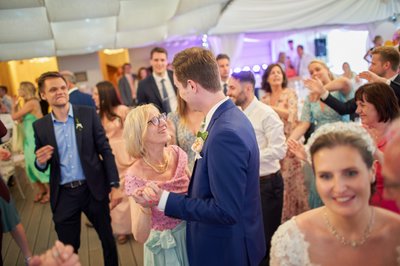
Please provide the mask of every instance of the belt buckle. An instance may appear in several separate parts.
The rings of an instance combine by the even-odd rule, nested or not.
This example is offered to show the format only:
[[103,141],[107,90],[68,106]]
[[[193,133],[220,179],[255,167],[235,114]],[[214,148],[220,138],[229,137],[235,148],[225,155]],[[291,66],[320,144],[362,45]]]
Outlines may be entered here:
[[71,188],[75,188],[80,186],[81,185],[81,181],[79,180],[77,181],[75,181],[71,182]]

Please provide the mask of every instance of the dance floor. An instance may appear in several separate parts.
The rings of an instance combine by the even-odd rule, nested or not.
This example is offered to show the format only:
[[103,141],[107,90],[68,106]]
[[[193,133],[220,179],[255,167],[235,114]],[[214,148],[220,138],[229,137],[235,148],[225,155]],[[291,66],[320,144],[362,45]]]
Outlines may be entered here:
[[[26,197],[25,201],[15,185],[10,189],[25,228],[29,244],[34,254],[38,254],[42,253],[54,244],[57,237],[54,227],[49,203],[45,204],[33,203],[34,192],[30,184],[28,184],[25,178],[20,178],[21,185]],[[93,228],[88,228],[84,223],[86,218],[83,214],[82,218],[81,245],[79,252],[80,259],[83,266],[99,266],[103,265],[103,258],[101,244],[95,231]],[[143,264],[143,246],[137,242],[131,237],[129,241],[123,245],[117,244],[120,265],[138,266]],[[5,266],[25,266],[23,256],[15,242],[9,233],[3,235],[3,242],[2,253]]]

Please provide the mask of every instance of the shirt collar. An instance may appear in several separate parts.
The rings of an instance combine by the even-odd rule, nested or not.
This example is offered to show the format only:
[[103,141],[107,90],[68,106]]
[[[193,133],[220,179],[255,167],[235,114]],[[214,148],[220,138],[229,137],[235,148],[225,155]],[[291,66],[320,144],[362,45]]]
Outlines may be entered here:
[[230,98],[228,97],[226,97],[213,106],[207,114],[205,119],[205,123],[204,130],[206,130],[210,122],[213,115],[220,105],[221,105]]
[[390,78],[389,79],[390,81],[394,81],[398,75],[399,74],[396,74]]
[[243,110],[243,111],[246,115],[246,116],[248,115],[256,108],[257,104],[258,101],[256,97],[255,96],[249,105],[248,105],[246,109]]
[[166,71],[162,77],[161,77],[157,75],[153,72],[152,74],[154,79],[157,81],[155,82],[161,82],[162,79],[166,79],[165,80],[169,77],[168,76]]
[[[68,117],[74,118],[72,105],[70,102],[69,106]],[[51,114],[52,120],[54,122],[59,122],[61,121],[57,120],[53,113],[54,112],[49,113]]]

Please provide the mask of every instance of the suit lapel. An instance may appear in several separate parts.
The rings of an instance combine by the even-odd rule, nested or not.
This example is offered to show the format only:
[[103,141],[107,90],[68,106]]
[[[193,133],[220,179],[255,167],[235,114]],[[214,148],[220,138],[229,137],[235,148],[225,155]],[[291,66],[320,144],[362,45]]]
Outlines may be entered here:
[[156,81],[152,75],[150,75],[150,80],[152,84],[153,89],[153,93],[154,93],[156,97],[160,102],[161,103],[163,102],[159,91],[158,86],[156,82]]
[[[82,119],[80,114],[79,109],[74,106],[73,107],[74,125],[75,129],[75,133],[78,150],[79,154],[81,154],[82,148],[82,139],[83,129],[84,125],[82,123]],[[78,127],[78,123],[79,125],[79,130]]]
[[[52,117],[49,113],[44,119],[45,119],[44,121],[45,123],[44,130],[49,129],[50,129],[48,133],[48,145],[49,145],[55,148],[54,149],[53,155],[56,162],[57,163],[59,163],[59,159],[58,148],[57,142],[55,137],[54,126],[52,119]],[[46,131],[45,134],[47,133]]]
[[[227,110],[233,107],[237,108],[230,99],[229,99],[219,106],[213,115],[209,124],[206,131],[208,131],[210,137],[210,133],[213,126],[216,120]],[[188,188],[189,194],[190,197],[193,181],[195,174],[199,158],[195,162],[193,169],[192,174],[189,185],[189,190]],[[203,158],[204,154],[204,153],[207,148],[207,140],[206,140],[203,147],[203,151],[200,153]]]

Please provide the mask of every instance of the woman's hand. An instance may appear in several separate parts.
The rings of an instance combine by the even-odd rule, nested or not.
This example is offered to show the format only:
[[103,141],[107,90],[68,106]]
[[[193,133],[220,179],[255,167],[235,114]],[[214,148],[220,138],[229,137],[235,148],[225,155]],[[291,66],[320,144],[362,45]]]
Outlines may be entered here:
[[326,93],[327,90],[324,87],[321,81],[317,78],[313,79],[308,79],[304,80],[304,86],[308,88],[312,94],[313,93],[314,93],[318,95],[319,97],[325,93]]
[[300,142],[293,139],[288,139],[287,143],[289,151],[294,154],[297,158],[303,161],[307,161],[307,155],[304,146]]

